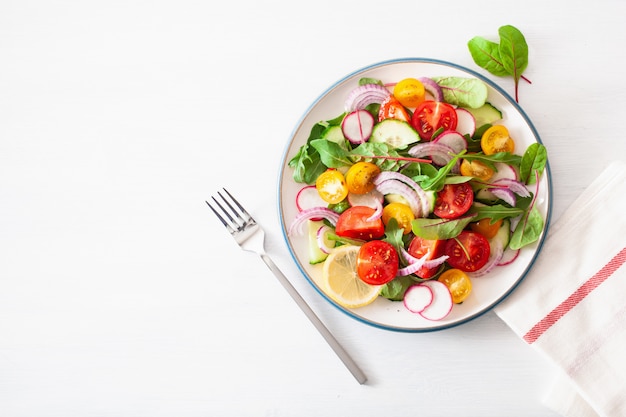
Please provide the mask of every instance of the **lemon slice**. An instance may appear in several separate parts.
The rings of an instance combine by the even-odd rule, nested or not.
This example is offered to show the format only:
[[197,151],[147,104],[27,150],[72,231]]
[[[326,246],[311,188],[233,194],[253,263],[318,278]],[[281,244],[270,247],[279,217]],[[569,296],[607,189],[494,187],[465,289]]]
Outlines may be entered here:
[[330,253],[323,266],[322,284],[324,292],[333,300],[340,305],[347,308],[355,308],[364,306],[373,302],[378,296],[382,286],[370,285],[362,281],[359,277],[357,271],[357,260],[360,246],[348,245],[344,245],[336,248]]

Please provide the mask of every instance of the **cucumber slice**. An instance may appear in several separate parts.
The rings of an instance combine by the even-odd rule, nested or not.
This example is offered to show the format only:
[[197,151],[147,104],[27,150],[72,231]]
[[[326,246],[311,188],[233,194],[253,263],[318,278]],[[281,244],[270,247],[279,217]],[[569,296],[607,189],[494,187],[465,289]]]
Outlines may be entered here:
[[375,125],[369,140],[371,142],[384,143],[395,149],[405,149],[411,144],[420,141],[419,133],[408,123],[404,121],[395,119],[384,119],[384,120]]
[[430,208],[429,212],[432,213],[434,210],[436,200],[437,196],[436,192],[432,190],[425,190],[425,192],[429,202],[429,208]]
[[498,231],[494,237],[490,239],[490,244],[495,252],[495,247],[498,246],[505,250],[509,242],[510,238],[510,222],[508,219],[504,219]]
[[345,141],[345,138],[342,130],[340,126],[334,125],[335,126],[330,126],[322,133],[321,138],[338,144],[343,145]]
[[[321,227],[325,225],[324,221],[320,221],[308,220],[308,232],[309,254],[309,264],[317,264],[325,261],[329,254],[322,251],[319,246],[317,239],[317,235],[318,231]],[[336,242],[325,238],[325,244],[329,247],[335,247]]]
[[476,128],[480,127],[486,124],[492,124],[497,121],[502,119],[502,112],[494,106],[487,101],[483,106],[476,108],[464,108],[468,111],[473,115],[476,121]]
[[387,203],[401,203],[407,205],[408,205],[408,202],[402,195],[393,193],[388,193],[390,194],[386,194],[384,198]]

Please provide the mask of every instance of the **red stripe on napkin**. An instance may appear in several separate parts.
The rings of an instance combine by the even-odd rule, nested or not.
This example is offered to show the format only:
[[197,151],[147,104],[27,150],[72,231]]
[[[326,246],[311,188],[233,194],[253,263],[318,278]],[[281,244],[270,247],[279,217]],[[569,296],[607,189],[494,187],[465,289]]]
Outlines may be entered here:
[[595,274],[584,283],[564,301],[549,313],[526,333],[523,338],[527,343],[532,344],[544,333],[562,317],[567,313],[603,282],[607,279],[621,266],[626,262],[626,246]]

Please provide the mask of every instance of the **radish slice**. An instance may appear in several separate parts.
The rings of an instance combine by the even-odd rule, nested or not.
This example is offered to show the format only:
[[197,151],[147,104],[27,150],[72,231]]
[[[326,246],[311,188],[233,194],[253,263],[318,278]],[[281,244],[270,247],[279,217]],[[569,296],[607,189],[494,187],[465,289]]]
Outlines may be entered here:
[[347,197],[349,205],[353,207],[356,206],[366,206],[375,209],[375,211],[371,216],[366,219],[366,221],[372,221],[377,219],[381,217],[383,209],[384,196],[381,192],[376,189],[372,189],[374,190],[364,194],[349,193]]
[[501,162],[495,162],[494,165],[497,171],[494,174],[489,181],[492,183],[504,178],[512,180],[519,180],[519,176],[517,170],[512,166],[508,164]]
[[426,286],[433,292],[433,301],[423,310],[419,314],[427,320],[436,321],[445,318],[451,311],[454,303],[453,302],[451,294],[447,286],[442,282],[434,280],[428,280],[417,285],[420,286]]
[[347,197],[350,206],[367,206],[376,209],[378,205],[383,204],[384,200],[384,195],[374,188],[373,190],[365,194],[361,194],[349,193]]
[[520,251],[520,249],[512,250],[514,249],[507,248],[504,252],[498,264],[498,266],[503,266],[508,265],[515,261],[519,255]]
[[427,286],[419,284],[416,284],[409,287],[405,292],[403,303],[406,308],[413,313],[421,313],[429,306],[430,306],[434,299],[433,291]]
[[[302,187],[298,192],[296,196],[296,206],[299,212],[310,208],[319,207],[327,207],[328,203],[323,200],[320,196],[315,185],[309,185]],[[313,221],[322,220],[322,218],[312,218]]]
[[430,78],[426,77],[422,77],[417,79],[423,84],[426,91],[432,96],[434,101],[440,102],[444,101],[444,97],[443,92],[441,88],[435,81]]
[[355,110],[344,117],[341,126],[342,131],[346,139],[347,139],[354,144],[360,144],[366,142],[371,135],[375,122],[374,118],[370,112],[366,110]]
[[385,87],[377,84],[367,84],[358,87],[351,91],[345,102],[345,108],[348,113],[356,110],[365,109],[366,106],[373,103],[382,103],[385,99],[391,95],[390,91]]
[[431,143],[435,143],[445,145],[450,147],[455,153],[459,153],[467,149],[467,140],[460,132],[449,130],[442,133],[434,139],[433,139]]
[[465,108],[458,107],[456,108],[457,118],[457,125],[456,130],[462,135],[469,135],[470,137],[474,135],[476,128],[476,120],[473,114]]

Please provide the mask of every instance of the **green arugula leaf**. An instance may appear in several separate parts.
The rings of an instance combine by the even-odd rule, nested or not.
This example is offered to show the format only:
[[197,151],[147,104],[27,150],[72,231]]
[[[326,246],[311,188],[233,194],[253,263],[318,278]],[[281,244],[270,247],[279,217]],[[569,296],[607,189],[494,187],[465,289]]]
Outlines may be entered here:
[[318,176],[328,168],[321,162],[320,154],[307,143],[301,147],[298,153],[289,161],[288,165],[293,169],[293,180],[299,183],[313,184]]
[[520,166],[522,158],[518,155],[513,154],[508,152],[500,152],[495,154],[489,155],[485,155],[482,151],[477,153],[467,153],[460,157],[469,161],[478,160],[484,163],[490,167],[495,170],[496,168],[495,163],[500,162],[516,166]]
[[511,165],[519,166],[521,162],[521,156],[508,152],[499,152],[494,154],[488,155],[481,152],[472,154],[467,153],[461,156],[461,158],[471,160],[479,160],[486,163],[493,163],[500,162]]
[[322,162],[327,168],[338,168],[351,165],[352,163],[345,149],[343,149],[338,143],[323,139],[315,139],[310,142],[311,146],[318,151]]
[[442,189],[445,184],[446,178],[448,174],[456,164],[458,160],[466,151],[462,151],[451,159],[451,161],[437,171],[437,175],[426,180],[421,182],[420,186],[426,191],[430,190],[439,191]]
[[403,229],[399,227],[397,220],[391,216],[385,228],[385,236],[383,240],[389,243],[395,247],[396,251],[397,251],[399,255],[404,247],[403,234]]
[[311,129],[306,143],[302,145],[298,152],[287,164],[294,169],[293,176],[294,181],[300,183],[313,184],[318,176],[327,168],[322,162],[318,151],[314,148],[310,146],[310,142],[321,137],[330,124],[327,122],[317,122]]
[[402,173],[406,175],[411,178],[418,183],[425,181],[437,175],[438,171],[436,167],[431,164],[415,163],[407,166],[402,169]]
[[380,295],[383,297],[393,301],[401,301],[404,297],[405,292],[411,285],[415,284],[418,279],[414,279],[410,276],[398,276],[391,281],[387,283],[381,288]]
[[508,207],[501,204],[489,206],[483,206],[473,205],[467,213],[474,216],[472,221],[478,221],[487,218],[492,219],[492,221],[496,221],[500,219],[513,218],[525,214],[525,209],[518,207]]
[[412,229],[414,234],[424,239],[433,240],[440,240],[449,239],[458,236],[463,229],[471,222],[477,220],[474,215],[469,215],[450,220],[437,218],[433,219],[427,218],[418,218],[412,221]]

